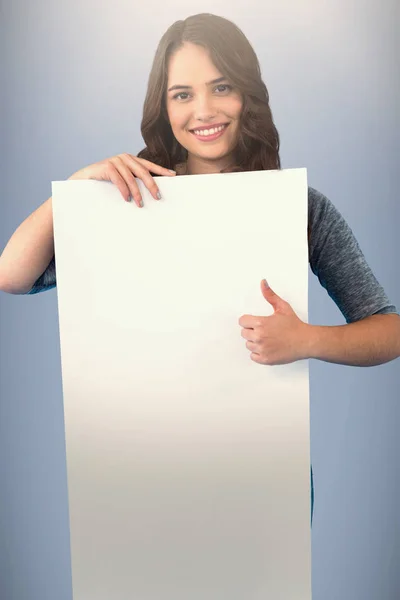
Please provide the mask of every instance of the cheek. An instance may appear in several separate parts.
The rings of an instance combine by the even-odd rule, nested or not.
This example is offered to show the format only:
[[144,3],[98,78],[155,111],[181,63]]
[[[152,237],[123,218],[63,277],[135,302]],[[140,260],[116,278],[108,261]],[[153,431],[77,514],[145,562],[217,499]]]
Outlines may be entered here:
[[168,113],[168,117],[173,131],[179,131],[185,124],[187,120],[186,113],[184,109],[183,110],[181,106],[179,107],[173,105],[169,105],[167,109]]
[[232,97],[228,100],[227,98],[223,106],[221,106],[221,112],[228,116],[231,120],[232,118],[235,122],[235,126],[237,126],[239,120],[242,112],[243,107],[243,103],[240,97]]
[[243,102],[242,100],[239,96],[232,100],[232,114],[237,118],[239,118],[242,112],[243,106]]

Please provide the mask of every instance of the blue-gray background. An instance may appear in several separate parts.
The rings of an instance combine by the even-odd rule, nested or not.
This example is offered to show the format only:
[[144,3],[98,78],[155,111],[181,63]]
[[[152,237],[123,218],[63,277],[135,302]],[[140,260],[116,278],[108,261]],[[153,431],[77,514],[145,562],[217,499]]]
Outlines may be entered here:
[[[4,0],[0,6],[1,82],[1,173],[0,244],[1,250],[19,223],[50,195],[50,180],[64,179],[80,167],[120,152],[136,153],[142,146],[139,127],[148,73],[158,39],[174,20],[205,10],[231,18],[242,28],[255,47],[270,94],[273,113],[281,135],[283,167],[307,166],[310,184],[327,194],[349,221],[373,269],[393,302],[400,306],[399,269],[400,243],[396,235],[400,222],[399,198],[400,44],[399,38],[400,4],[397,0],[325,0],[284,1],[250,0],[237,9],[228,1],[183,2],[174,0],[167,5],[155,0],[135,4],[126,0],[72,0],[62,3],[50,0]],[[368,370],[311,362],[311,444],[316,486],[316,503],[313,533],[313,600],[396,600],[400,595],[400,504],[399,483],[400,363],[396,362]],[[71,594],[61,373],[56,291],[29,297],[0,295],[0,600],[70,600]],[[342,324],[340,313],[311,274],[310,281],[310,322],[317,324]]]

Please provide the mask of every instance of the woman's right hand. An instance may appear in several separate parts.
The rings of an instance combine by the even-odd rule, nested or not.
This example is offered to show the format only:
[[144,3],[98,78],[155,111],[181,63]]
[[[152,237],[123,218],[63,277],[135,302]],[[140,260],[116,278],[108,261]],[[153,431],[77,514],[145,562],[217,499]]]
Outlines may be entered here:
[[144,184],[156,200],[161,198],[160,192],[155,180],[150,173],[167,176],[176,176],[175,172],[155,164],[147,160],[124,153],[88,166],[78,171],[71,176],[68,180],[88,179],[110,181],[115,184],[121,193],[125,201],[129,201],[132,197],[140,208],[143,206],[143,201],[137,184],[135,178],[141,179]]

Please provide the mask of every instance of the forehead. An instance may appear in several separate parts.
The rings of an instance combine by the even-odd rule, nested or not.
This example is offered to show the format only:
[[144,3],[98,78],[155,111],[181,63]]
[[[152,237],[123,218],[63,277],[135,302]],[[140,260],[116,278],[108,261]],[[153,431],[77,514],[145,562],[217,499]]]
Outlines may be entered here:
[[174,85],[178,84],[187,85],[194,85],[199,84],[221,77],[221,74],[212,62],[209,51],[204,47],[187,42],[171,56],[168,67],[168,85]]

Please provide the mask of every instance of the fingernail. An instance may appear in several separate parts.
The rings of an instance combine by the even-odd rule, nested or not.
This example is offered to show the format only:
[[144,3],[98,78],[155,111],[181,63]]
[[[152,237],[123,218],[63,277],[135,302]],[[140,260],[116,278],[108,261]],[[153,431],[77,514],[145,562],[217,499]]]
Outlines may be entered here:
[[161,195],[160,190],[159,192],[158,190],[156,195],[158,200],[162,199],[161,198]]
[[266,279],[262,280],[264,281],[265,286],[269,288],[269,285]]
[[170,172],[174,174],[177,172],[171,169],[169,169],[169,173]]
[[139,203],[140,207],[144,207],[144,203],[142,198]]

